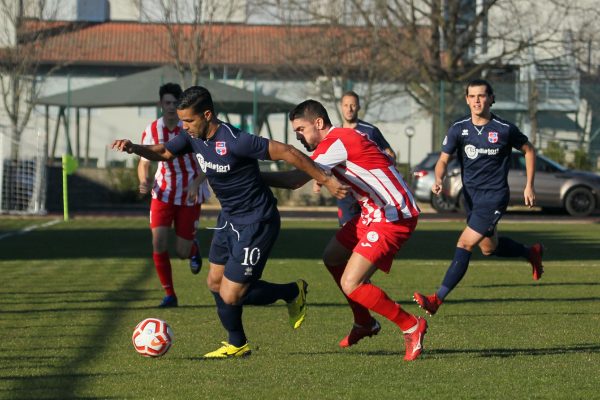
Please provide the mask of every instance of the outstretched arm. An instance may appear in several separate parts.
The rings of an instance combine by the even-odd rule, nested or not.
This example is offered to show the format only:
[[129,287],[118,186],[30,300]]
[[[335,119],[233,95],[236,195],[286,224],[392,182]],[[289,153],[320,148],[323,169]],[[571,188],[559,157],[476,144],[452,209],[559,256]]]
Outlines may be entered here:
[[348,190],[348,186],[342,184],[330,173],[326,172],[314,163],[314,161],[294,147],[274,140],[269,140],[269,156],[271,160],[282,160],[287,162],[307,174],[312,178],[315,179],[318,184],[323,185],[328,189],[333,196],[340,199],[346,196]]
[[120,139],[114,141],[111,148],[122,152],[133,153],[152,161],[168,161],[174,159],[176,156],[167,150],[164,144],[146,145],[133,144],[129,139]]
[[280,188],[293,189],[297,189],[301,187],[305,184],[312,179],[309,175],[302,171],[297,169],[289,171],[273,172],[261,172],[261,176],[263,180],[268,186]]

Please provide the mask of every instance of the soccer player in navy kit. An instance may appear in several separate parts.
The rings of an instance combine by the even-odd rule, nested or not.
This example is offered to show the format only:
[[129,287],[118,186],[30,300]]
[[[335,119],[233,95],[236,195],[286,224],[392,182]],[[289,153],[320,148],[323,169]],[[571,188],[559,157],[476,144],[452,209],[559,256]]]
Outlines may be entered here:
[[188,135],[180,135],[165,144],[146,146],[133,144],[128,140],[118,140],[113,143],[113,148],[157,161],[169,160],[182,154],[195,153],[201,167],[222,207],[209,252],[210,269],[208,274],[207,283],[215,299],[218,315],[229,336],[220,348],[203,356],[207,358],[221,358],[247,356],[251,351],[242,324],[242,305],[267,305],[282,299],[287,303],[290,323],[295,330],[305,319],[307,283],[302,280],[285,284],[270,283],[260,279],[270,251],[280,230],[280,219],[275,197],[261,178],[257,159],[283,160],[303,171],[322,184],[336,197],[345,197],[347,187],[341,184],[332,176],[321,169],[308,157],[292,146],[247,133],[217,119],[210,93],[204,87],[194,86],[185,90],[177,105],[177,113]]
[[494,102],[493,87],[485,80],[479,79],[469,82],[466,88],[466,100],[471,112],[470,116],[462,118],[451,126],[444,139],[440,156],[435,168],[435,182],[432,186],[432,192],[436,195],[440,194],[447,165],[452,154],[456,153],[461,166],[461,172],[467,217],[467,225],[458,240],[454,257],[438,290],[434,295],[426,296],[415,291],[414,300],[430,315],[435,314],[445,298],[456,286],[464,276],[468,267],[473,248],[478,245],[485,256],[512,257],[523,257],[531,263],[534,281],[540,279],[543,272],[542,260],[543,248],[538,242],[530,248],[507,237],[498,237],[496,226],[507,208],[510,193],[507,181],[511,153],[513,148],[524,152],[526,165],[526,185],[524,191],[524,203],[531,208],[535,202],[534,182],[535,168],[535,148],[515,125],[501,119],[491,113],[491,107]]
[[[395,162],[396,158],[395,154],[379,129],[375,126],[358,118],[358,113],[361,109],[359,95],[353,91],[348,91],[343,94],[341,99],[342,127],[354,129],[366,134],[377,146]],[[361,208],[359,204],[352,195],[347,195],[345,198],[337,200],[338,212],[338,218],[340,226],[343,225],[354,217],[361,214]]]

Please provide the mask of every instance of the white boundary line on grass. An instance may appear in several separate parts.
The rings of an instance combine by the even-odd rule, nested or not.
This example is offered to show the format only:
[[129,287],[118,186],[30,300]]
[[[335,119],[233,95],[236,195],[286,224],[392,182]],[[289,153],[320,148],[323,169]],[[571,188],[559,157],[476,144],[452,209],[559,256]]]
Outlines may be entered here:
[[54,225],[62,221],[58,219],[56,220],[52,220],[42,224],[33,225],[20,229],[22,230],[15,231],[11,231],[4,234],[0,235],[0,240],[4,239],[8,237],[22,235],[37,229],[42,228],[43,228]]

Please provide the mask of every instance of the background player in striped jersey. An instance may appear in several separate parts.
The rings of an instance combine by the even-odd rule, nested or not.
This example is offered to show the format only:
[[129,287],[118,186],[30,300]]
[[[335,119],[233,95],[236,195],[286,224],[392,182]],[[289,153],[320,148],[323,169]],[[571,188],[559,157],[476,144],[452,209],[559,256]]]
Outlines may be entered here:
[[442,151],[435,168],[435,180],[431,191],[438,196],[442,189],[442,181],[451,155],[456,153],[461,166],[461,173],[467,218],[467,225],[458,239],[454,257],[437,292],[429,297],[415,291],[414,300],[430,315],[435,314],[445,298],[456,286],[466,273],[473,248],[479,246],[484,256],[513,257],[523,257],[531,263],[534,281],[540,279],[543,272],[542,260],[543,248],[538,242],[530,248],[507,237],[497,237],[497,224],[506,210],[510,194],[507,178],[512,149],[517,149],[524,153],[526,165],[526,184],[524,188],[524,203],[531,208],[535,202],[534,180],[535,172],[535,149],[526,136],[514,125],[491,113],[491,107],[495,100],[492,86],[486,80],[478,79],[468,83],[465,90],[465,98],[471,112],[469,116],[463,117],[452,125],[448,131],[442,145]]
[[[405,360],[414,360],[421,354],[423,339],[427,329],[427,321],[406,312],[381,289],[369,280],[378,269],[388,274],[395,255],[416,228],[419,210],[413,197],[391,159],[364,134],[353,129],[332,127],[327,111],[320,103],[314,100],[307,100],[292,110],[289,117],[297,137],[307,150],[313,152],[311,157],[319,165],[330,172],[342,182],[348,184],[354,197],[361,205],[363,212],[342,226],[326,247],[323,258],[325,265],[346,297],[354,316],[354,325],[349,334],[340,341],[340,347],[350,347],[365,337],[375,335],[382,329],[379,322],[372,317],[369,310],[374,311],[396,324],[404,334],[405,344]],[[287,172],[262,174],[271,186],[293,188],[301,186],[311,178],[296,170]]]
[[[211,196],[206,183],[201,183],[200,168],[194,156],[187,154],[170,161],[160,161],[153,180],[150,174],[151,160],[141,157],[138,166],[139,192],[145,194],[151,191],[152,195],[150,210],[150,225],[152,233],[153,259],[158,277],[166,295],[158,307],[177,307],[178,301],[173,284],[171,263],[168,251],[168,240],[170,227],[174,224],[176,236],[176,254],[180,259],[189,259],[191,272],[197,274],[200,270],[202,261],[200,256],[198,243],[195,238],[198,221],[201,210],[201,203]],[[165,143],[182,132],[181,124],[176,112],[176,103],[182,93],[181,87],[173,82],[160,86],[159,94],[162,117],[149,124],[142,135],[142,144],[151,145]]]
[[[343,120],[342,127],[347,128],[355,129],[366,134],[370,140],[371,140],[391,158],[394,163],[396,159],[395,153],[378,128],[370,123],[358,119],[358,114],[361,108],[358,94],[353,91],[347,91],[342,96],[340,105]],[[360,215],[361,211],[360,205],[354,197],[350,194],[343,199],[337,201],[338,211],[338,219],[341,226],[351,219],[356,215]]]

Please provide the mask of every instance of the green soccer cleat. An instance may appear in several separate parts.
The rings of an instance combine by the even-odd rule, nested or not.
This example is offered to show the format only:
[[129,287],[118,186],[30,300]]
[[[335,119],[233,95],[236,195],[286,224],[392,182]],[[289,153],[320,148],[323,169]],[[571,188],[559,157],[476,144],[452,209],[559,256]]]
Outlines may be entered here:
[[223,346],[212,352],[208,353],[203,356],[205,358],[216,359],[236,357],[246,357],[251,354],[251,350],[248,343],[247,343],[240,347],[237,347],[227,342],[222,342]]
[[304,321],[306,314],[307,306],[306,302],[306,298],[308,283],[301,279],[295,282],[298,285],[299,293],[297,297],[293,300],[287,304],[288,311],[290,324],[293,329],[298,329]]

